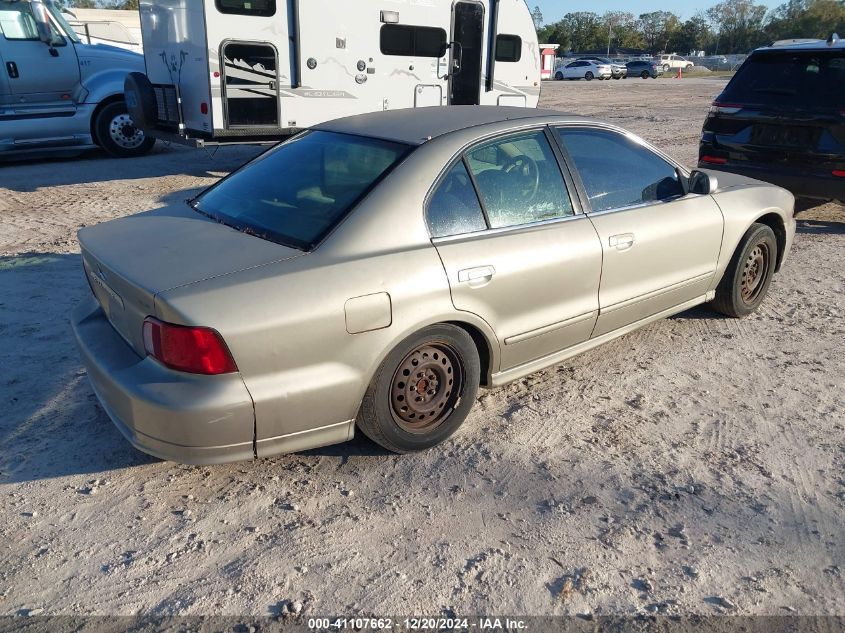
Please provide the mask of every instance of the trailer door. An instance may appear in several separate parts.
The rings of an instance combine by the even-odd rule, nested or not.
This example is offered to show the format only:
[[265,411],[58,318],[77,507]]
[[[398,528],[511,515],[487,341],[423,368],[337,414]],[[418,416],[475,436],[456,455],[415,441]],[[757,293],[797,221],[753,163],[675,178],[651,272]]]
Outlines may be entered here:
[[227,128],[268,127],[279,128],[278,66],[278,57],[275,47],[268,43],[256,42],[228,41],[222,47],[222,74],[224,109]]
[[453,105],[478,105],[480,101],[480,93],[482,73],[482,59],[484,36],[484,5],[473,1],[461,1],[454,4],[454,10],[451,53],[450,94],[449,103]]

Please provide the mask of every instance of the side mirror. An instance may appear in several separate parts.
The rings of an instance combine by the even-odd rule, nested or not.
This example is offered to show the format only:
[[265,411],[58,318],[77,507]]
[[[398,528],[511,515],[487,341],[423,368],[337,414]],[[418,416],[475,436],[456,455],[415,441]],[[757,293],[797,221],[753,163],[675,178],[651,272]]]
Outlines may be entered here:
[[53,34],[49,19],[49,15],[45,6],[40,0],[36,0],[30,3],[33,16],[35,20],[39,40],[45,44],[52,45],[53,39]]
[[718,187],[718,183],[716,177],[698,170],[694,170],[690,175],[689,180],[689,192],[700,195],[709,195],[715,192]]

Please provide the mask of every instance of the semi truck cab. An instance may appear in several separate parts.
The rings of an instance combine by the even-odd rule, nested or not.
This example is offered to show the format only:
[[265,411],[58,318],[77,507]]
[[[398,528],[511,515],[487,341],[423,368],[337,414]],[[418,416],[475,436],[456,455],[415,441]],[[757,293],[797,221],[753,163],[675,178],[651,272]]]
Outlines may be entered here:
[[100,146],[111,155],[126,157],[142,155],[152,147],[156,140],[135,126],[124,101],[123,82],[128,73],[145,69],[143,56],[123,49],[101,44],[90,45],[82,43],[51,0],[0,0],[0,157],[17,157],[28,154],[61,151],[77,151]]

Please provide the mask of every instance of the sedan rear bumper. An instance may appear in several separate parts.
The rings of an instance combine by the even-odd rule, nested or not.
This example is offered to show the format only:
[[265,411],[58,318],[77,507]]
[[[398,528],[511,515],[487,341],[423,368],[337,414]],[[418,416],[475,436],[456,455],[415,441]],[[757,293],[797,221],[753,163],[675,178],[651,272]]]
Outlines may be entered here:
[[211,464],[254,459],[255,422],[253,403],[240,375],[236,373],[213,376],[196,375],[173,371],[148,358],[140,358],[112,327],[95,299],[89,296],[72,312],[72,327],[95,394],[108,415],[127,440],[141,451],[163,459],[192,464]]

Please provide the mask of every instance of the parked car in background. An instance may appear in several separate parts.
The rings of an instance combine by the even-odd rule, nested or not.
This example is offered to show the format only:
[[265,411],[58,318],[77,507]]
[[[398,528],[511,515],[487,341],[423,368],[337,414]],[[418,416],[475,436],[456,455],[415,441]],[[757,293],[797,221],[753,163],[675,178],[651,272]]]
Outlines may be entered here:
[[695,67],[693,62],[677,54],[664,54],[659,56],[657,62],[665,72],[675,69],[690,70]]
[[699,153],[699,166],[747,175],[785,187],[797,196],[814,199],[845,199],[845,50],[845,42],[835,36],[830,39],[760,48],[752,53],[713,104],[704,124]]
[[612,78],[617,80],[627,77],[627,69],[624,63],[613,61],[607,58],[597,57],[579,57],[576,61],[591,61],[605,65],[610,65],[611,69]]
[[555,72],[555,79],[562,80],[564,79],[568,80],[583,79],[590,81],[596,78],[600,80],[609,79],[612,77],[612,70],[610,64],[601,64],[595,61],[577,60],[558,67]]
[[389,450],[406,453],[432,447],[455,433],[475,404],[478,386],[495,387],[520,379],[659,319],[712,300],[714,309],[738,318],[757,309],[788,252],[796,229],[790,192],[739,176],[692,172],[627,131],[610,124],[546,110],[505,107],[464,106],[383,111],[326,122],[275,147],[191,200],[80,230],[81,259],[91,290],[73,312],[73,328],[96,395],[115,424],[135,447],[163,458],[196,463],[245,460],[347,441],[359,430]]
[[650,78],[657,78],[658,76],[663,74],[663,68],[653,61],[638,60],[634,61],[630,61],[626,64],[627,74],[628,77],[634,77],[638,76],[644,79]]
[[144,60],[141,55],[103,44],[89,45],[82,43],[51,0],[0,0],[0,103],[0,157],[59,151],[76,151],[99,146],[114,156],[138,156],[148,151],[156,141],[137,128],[128,113],[123,93],[124,80],[129,72],[144,70]]

